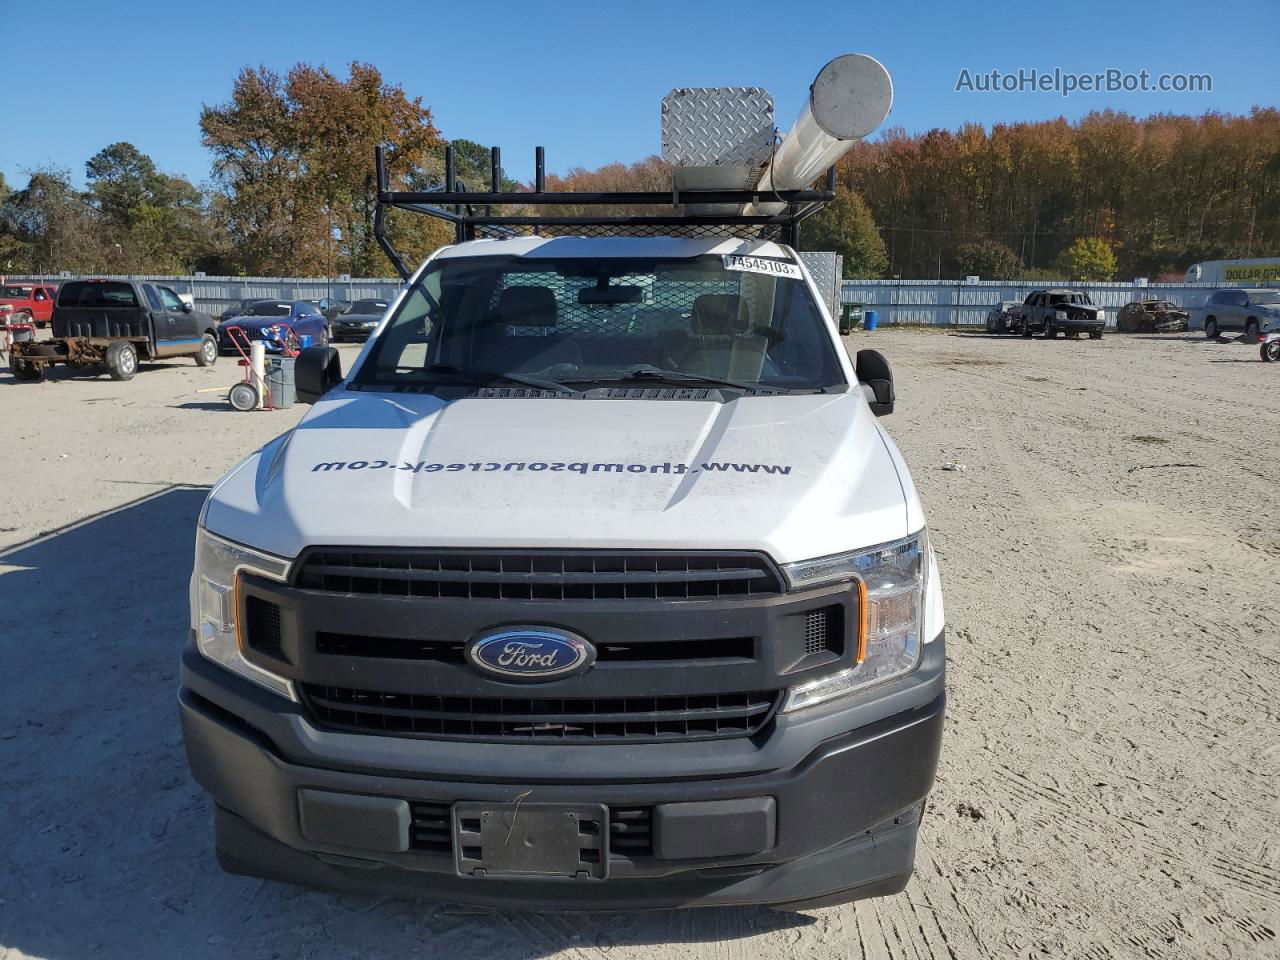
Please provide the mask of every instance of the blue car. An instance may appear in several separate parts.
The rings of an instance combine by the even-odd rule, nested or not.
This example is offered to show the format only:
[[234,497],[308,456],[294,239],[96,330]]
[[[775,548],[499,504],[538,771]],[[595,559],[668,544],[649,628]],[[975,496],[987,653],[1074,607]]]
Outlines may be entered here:
[[228,329],[237,326],[252,340],[263,340],[267,354],[283,353],[285,335],[281,328],[288,327],[301,342],[304,337],[310,337],[310,346],[328,344],[327,321],[315,304],[300,300],[289,301],[273,299],[261,299],[248,304],[244,313],[220,322],[217,329],[220,353],[237,354],[238,350]]

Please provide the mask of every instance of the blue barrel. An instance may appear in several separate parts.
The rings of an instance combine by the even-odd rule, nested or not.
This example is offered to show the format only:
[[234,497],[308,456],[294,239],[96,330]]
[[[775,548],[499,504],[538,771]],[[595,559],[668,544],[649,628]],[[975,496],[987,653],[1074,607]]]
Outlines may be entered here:
[[871,310],[866,310],[864,316],[864,330],[871,331],[877,329],[878,323],[878,316],[877,311]]
[[299,337],[300,349],[304,349],[309,348],[312,344],[313,339],[311,335],[300,335]]

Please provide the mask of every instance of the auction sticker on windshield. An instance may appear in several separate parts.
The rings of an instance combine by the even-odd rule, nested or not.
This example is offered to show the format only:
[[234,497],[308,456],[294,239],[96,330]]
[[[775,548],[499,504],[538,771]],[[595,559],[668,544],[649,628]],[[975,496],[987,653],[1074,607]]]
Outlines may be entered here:
[[725,270],[731,270],[764,274],[788,278],[801,279],[800,267],[796,263],[759,257],[736,255],[722,255]]

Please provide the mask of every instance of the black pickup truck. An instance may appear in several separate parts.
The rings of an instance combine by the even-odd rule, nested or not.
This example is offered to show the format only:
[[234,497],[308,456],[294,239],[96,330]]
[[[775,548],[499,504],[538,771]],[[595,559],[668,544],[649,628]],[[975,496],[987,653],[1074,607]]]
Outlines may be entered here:
[[61,285],[52,315],[52,339],[14,343],[9,362],[16,380],[39,381],[48,367],[62,362],[77,368],[105,364],[112,379],[129,380],[136,374],[139,362],[179,357],[193,357],[200,366],[210,366],[218,360],[215,319],[197,312],[171,289],[156,283],[101,279],[69,280]]

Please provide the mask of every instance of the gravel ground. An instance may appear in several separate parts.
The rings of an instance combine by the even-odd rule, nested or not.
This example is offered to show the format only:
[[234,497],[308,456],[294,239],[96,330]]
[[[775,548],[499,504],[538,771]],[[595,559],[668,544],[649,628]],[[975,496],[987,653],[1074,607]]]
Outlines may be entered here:
[[228,386],[239,374],[228,360],[207,371],[187,361],[143,370],[133,383],[60,375],[38,386],[0,377],[0,476],[6,503],[0,515],[0,646],[6,665],[0,709],[0,958],[293,957],[556,957],[1181,958],[1280,957],[1280,595],[1279,370],[1258,362],[1255,347],[1179,336],[1063,342],[885,330],[849,342],[884,349],[898,371],[899,409],[889,422],[925,499],[947,594],[950,708],[939,778],[924,824],[915,880],[900,897],[790,916],[745,909],[578,916],[505,913],[391,899],[340,897],[220,874],[212,856],[208,804],[187,775],[174,708],[176,657],[183,634],[193,524],[206,487],[237,459],[294,422],[301,410],[237,415],[205,387]]

